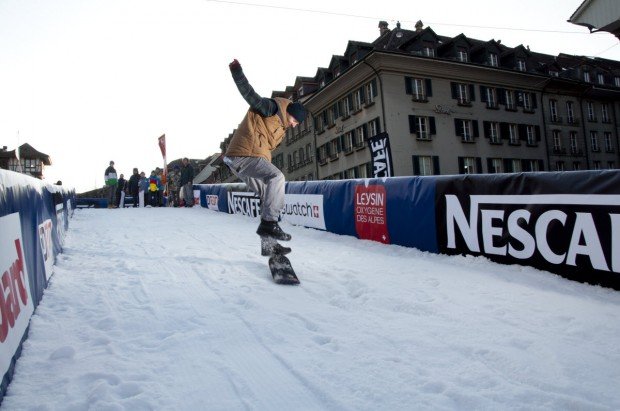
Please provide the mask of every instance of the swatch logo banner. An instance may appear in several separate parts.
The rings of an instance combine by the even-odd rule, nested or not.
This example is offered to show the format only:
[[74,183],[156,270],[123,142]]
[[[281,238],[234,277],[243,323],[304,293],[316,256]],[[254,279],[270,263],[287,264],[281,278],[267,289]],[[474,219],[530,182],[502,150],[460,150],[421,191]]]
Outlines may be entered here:
[[367,186],[361,185],[355,186],[355,208],[354,212],[356,232],[359,238],[377,241],[388,245],[390,241],[387,224],[386,201],[386,191],[384,186],[380,185],[371,185]]
[[30,293],[29,277],[23,251],[20,220],[19,213],[14,213],[0,218],[0,269],[1,276],[0,287],[0,375],[4,375],[9,369],[11,358],[15,353],[25,332],[34,309],[33,303]]
[[285,194],[285,205],[282,211],[283,220],[295,225],[316,228],[326,230],[323,208],[323,195],[301,194]]
[[39,225],[38,230],[39,240],[44,263],[45,275],[47,281],[53,272],[54,256],[52,235],[52,231],[53,225],[51,219],[46,219],[43,223]]
[[228,200],[228,212],[231,214],[239,214],[252,217],[256,217],[260,216],[260,199],[254,194],[250,192],[227,192]]
[[219,204],[219,196],[217,195],[207,195],[209,194],[205,195],[205,201],[207,205],[207,208],[211,210],[219,211],[218,202]]
[[391,152],[388,134],[384,132],[368,139],[369,149],[370,147],[373,170],[373,174],[374,178],[393,177],[393,169],[391,157]]

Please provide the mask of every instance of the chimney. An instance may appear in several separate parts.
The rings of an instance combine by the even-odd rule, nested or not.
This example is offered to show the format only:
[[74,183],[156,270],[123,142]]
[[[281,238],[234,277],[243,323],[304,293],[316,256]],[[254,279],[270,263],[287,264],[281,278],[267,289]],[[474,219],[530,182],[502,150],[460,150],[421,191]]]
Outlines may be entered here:
[[416,32],[418,32],[422,31],[424,26],[422,21],[420,20],[418,20],[418,21],[415,25]]
[[8,147],[7,146],[3,146],[1,151],[4,152],[6,152]]
[[380,36],[382,36],[387,32],[389,32],[388,25],[389,24],[385,21],[380,21],[378,26],[380,30]]

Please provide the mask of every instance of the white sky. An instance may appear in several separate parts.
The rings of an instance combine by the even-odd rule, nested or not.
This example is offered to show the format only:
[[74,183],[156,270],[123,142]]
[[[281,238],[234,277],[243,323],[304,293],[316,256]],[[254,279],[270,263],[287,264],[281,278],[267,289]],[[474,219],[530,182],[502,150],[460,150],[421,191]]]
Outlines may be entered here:
[[[227,63],[238,58],[256,91],[265,96],[294,84],[296,76],[314,76],[318,67],[327,67],[333,54],[343,55],[348,40],[372,42],[377,36],[379,19],[388,21],[391,29],[399,19],[403,28],[411,29],[419,18],[441,35],[453,36],[462,33],[476,39],[501,39],[506,46],[529,45],[533,51],[551,54],[568,53],[620,60],[619,41],[609,33],[589,34],[586,29],[566,22],[582,0],[531,0],[509,1],[485,0],[447,0],[440,2],[382,1],[380,11],[375,2],[317,0],[298,5],[282,0],[259,0],[262,5],[296,7],[324,12],[318,13],[211,0],[0,0],[0,144],[12,149],[25,142],[52,157],[53,166],[46,169],[46,178],[53,182],[59,179],[81,192],[103,185],[103,173],[110,160],[115,160],[118,172],[129,175],[134,166],[147,172],[163,163],[156,138],[166,133],[169,161],[181,157],[204,158],[219,151],[219,144],[238,124],[247,108],[230,77]],[[498,27],[559,31],[564,33],[499,29]],[[493,28],[463,27],[458,24]]]

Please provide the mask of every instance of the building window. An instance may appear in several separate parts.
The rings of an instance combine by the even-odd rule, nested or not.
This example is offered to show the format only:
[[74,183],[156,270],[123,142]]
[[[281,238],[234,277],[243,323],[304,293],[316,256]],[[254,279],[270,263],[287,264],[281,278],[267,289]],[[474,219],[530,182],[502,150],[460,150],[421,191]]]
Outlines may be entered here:
[[517,70],[522,71],[526,71],[526,63],[524,59],[517,59]]
[[550,117],[550,121],[555,123],[560,122],[560,117],[558,116],[557,101],[552,99],[549,102]]
[[506,109],[509,110],[516,110],[515,92],[512,90],[506,90],[505,93]]
[[620,76],[615,76],[614,79],[614,84],[616,87],[620,87]]
[[592,150],[593,152],[597,152],[600,151],[599,145],[598,142],[598,135],[597,131],[590,131],[590,138]]
[[564,161],[557,161],[556,164],[556,171],[565,171],[565,165]]
[[426,95],[424,85],[424,81],[421,79],[416,79],[413,79],[412,88],[413,86],[413,98],[417,100],[426,100]]
[[512,171],[515,172],[522,172],[522,164],[521,160],[517,159],[512,159],[511,161]]
[[428,125],[428,117],[416,116],[414,118],[415,125],[414,123],[415,128],[414,130],[417,135],[418,140],[419,139],[430,139],[430,131]]
[[612,134],[611,132],[604,132],[604,134],[605,148],[606,152],[610,153],[614,151],[613,147]]
[[371,81],[365,85],[365,92],[366,104],[368,105],[374,102],[374,97],[375,97],[377,93],[376,86],[374,81]]
[[614,169],[616,168],[615,163],[614,161],[609,161],[608,164],[608,169]]
[[573,162],[573,170],[576,171],[580,170],[581,169],[581,165],[580,162]]
[[593,161],[593,170],[601,170],[601,161]]
[[502,173],[503,171],[503,162],[501,158],[491,158],[489,162],[489,173]]
[[499,134],[499,124],[496,122],[490,122],[488,128],[489,138],[491,143],[497,144],[501,143],[500,137]]
[[609,114],[609,107],[607,103],[605,103],[601,106],[602,122],[606,123],[610,123],[611,122]]
[[423,48],[423,54],[428,57],[435,57],[435,49],[431,47],[426,46],[424,47]]
[[590,82],[591,80],[591,79],[589,71],[584,71],[583,73],[583,77],[585,82]]
[[462,62],[467,62],[468,60],[468,54],[466,49],[464,48],[458,48],[457,55],[458,60]]
[[561,138],[561,134],[559,130],[554,130],[552,131],[553,141],[553,150],[554,154],[560,154],[562,149]]
[[540,165],[538,160],[526,160],[527,171],[533,171],[531,172],[541,171],[540,169]]
[[497,103],[496,90],[495,88],[488,87],[485,91],[486,98],[487,108],[495,108],[497,107]]
[[569,139],[570,137],[570,144],[571,154],[578,154],[579,150],[578,144],[577,133],[578,132],[570,132]]
[[551,70],[553,71],[549,71],[549,75],[553,77],[559,77],[559,72],[557,71]]
[[508,124],[508,131],[509,143],[512,145],[519,145],[519,141],[518,130],[517,124]]
[[373,120],[368,123],[368,126],[369,136],[372,137],[376,136],[380,131],[379,124],[379,120],[378,118],[374,120]]
[[433,158],[432,156],[413,156],[414,168],[414,175],[419,175],[423,176],[434,175],[435,171],[436,162],[439,161],[437,157]]
[[596,121],[595,115],[594,104],[593,102],[587,102],[587,115],[588,121],[592,121],[592,122]]
[[527,144],[530,146],[535,146],[537,143],[535,129],[533,125],[527,125],[525,129],[526,131]]
[[488,60],[489,65],[494,67],[498,67],[499,65],[498,55],[495,53],[489,53]]
[[353,111],[357,111],[361,109],[363,104],[363,98],[362,89],[357,89],[353,94]]
[[353,152],[353,134],[354,134],[351,130],[343,135],[343,151],[347,154]]
[[366,138],[366,127],[364,126],[360,126],[355,129],[354,136],[354,144],[355,148],[360,148],[364,147]]
[[474,142],[474,137],[478,137],[478,130],[477,121],[468,120],[464,119],[454,119],[456,135],[460,136],[462,142]]
[[598,83],[602,85],[605,84],[605,79],[603,74],[599,73],[597,76]]
[[522,92],[523,106],[524,110],[527,111],[533,111],[532,94],[528,92],[527,92]]
[[352,111],[352,101],[351,96],[348,96],[341,100],[342,113],[341,111],[340,115],[345,118],[349,117]]
[[473,87],[467,84],[459,83],[451,83],[452,87],[452,97],[456,99],[459,105],[465,105],[467,106],[471,105],[471,101],[473,100],[473,95],[469,92],[473,92]]
[[477,173],[476,164],[476,158],[472,157],[464,157],[463,159],[462,157],[463,167],[461,171],[461,174],[473,174]]
[[572,124],[575,123],[574,110],[574,104],[572,101],[568,101],[567,103],[566,101],[567,119],[568,123]]

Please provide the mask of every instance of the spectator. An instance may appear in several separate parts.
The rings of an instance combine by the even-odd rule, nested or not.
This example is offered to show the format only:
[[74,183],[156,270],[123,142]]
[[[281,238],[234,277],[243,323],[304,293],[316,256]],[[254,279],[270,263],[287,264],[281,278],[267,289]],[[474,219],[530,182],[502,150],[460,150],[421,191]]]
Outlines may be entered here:
[[165,188],[162,177],[162,171],[163,170],[158,167],[156,169],[156,174],[158,182],[158,188],[156,198],[158,208],[159,207],[163,206],[163,197],[165,189]]
[[193,185],[194,171],[187,157],[182,159],[182,163],[180,183],[181,189],[183,193],[183,198],[185,207],[193,207],[194,203],[193,196]]
[[127,187],[127,182],[124,178],[124,174],[121,173],[117,183],[116,194],[116,206],[119,207],[123,208],[124,206],[124,199]]
[[133,173],[129,180],[128,185],[128,190],[133,199],[133,208],[138,207],[139,180],[140,176],[137,168],[133,168]]
[[139,181],[139,203],[140,207],[145,207],[145,196],[147,195],[149,186],[149,180],[145,177],[145,173],[141,171]]
[[107,194],[108,208],[115,208],[116,200],[117,176],[116,171],[114,167],[114,161],[110,161],[109,166],[105,171],[104,177],[105,183],[107,190]]
[[149,197],[148,205],[154,207],[158,207],[158,195],[159,187],[161,183],[157,175],[155,170],[153,170],[148,180],[149,185],[148,186],[148,199]]

